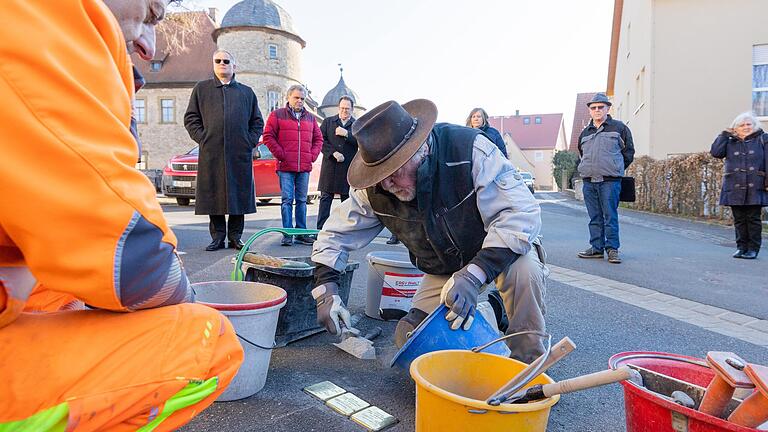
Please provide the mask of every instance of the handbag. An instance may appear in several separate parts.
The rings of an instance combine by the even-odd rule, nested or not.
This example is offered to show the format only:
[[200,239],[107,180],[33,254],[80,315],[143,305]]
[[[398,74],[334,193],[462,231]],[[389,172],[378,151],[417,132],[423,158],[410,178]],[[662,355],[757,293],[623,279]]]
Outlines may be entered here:
[[635,202],[636,198],[635,185],[635,179],[632,177],[625,176],[621,178],[621,188],[619,198],[619,202]]

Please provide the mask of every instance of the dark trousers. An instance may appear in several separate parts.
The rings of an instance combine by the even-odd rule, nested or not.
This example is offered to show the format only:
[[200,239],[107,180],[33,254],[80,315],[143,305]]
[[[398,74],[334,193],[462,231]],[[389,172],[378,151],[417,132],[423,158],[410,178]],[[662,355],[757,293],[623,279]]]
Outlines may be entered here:
[[757,205],[740,205],[736,206],[730,206],[733,214],[736,237],[737,249],[744,251],[755,251],[759,252],[761,245],[762,235],[761,206]]
[[[317,220],[317,229],[322,229],[325,222],[329,217],[332,203],[335,194],[327,192],[321,192],[321,196],[319,202],[319,206]],[[340,194],[340,200],[342,201],[346,200],[350,196],[347,194]]]
[[212,240],[224,240],[225,235],[231,243],[239,239],[240,241],[244,228],[244,215],[229,215],[228,225],[224,215],[209,215],[210,220],[209,227]]

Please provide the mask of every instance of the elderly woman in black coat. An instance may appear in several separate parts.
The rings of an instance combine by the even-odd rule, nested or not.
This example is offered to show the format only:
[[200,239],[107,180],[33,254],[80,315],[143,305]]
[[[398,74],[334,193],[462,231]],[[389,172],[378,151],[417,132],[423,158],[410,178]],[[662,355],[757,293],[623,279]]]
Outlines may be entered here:
[[761,128],[759,121],[753,113],[745,112],[736,117],[729,128],[722,132],[712,144],[710,154],[717,158],[725,158],[723,185],[719,204],[730,206],[732,210],[738,250],[733,254],[733,258],[754,259],[758,256],[761,245],[762,234],[761,212],[763,206],[768,206],[768,178],[765,171],[768,166],[768,150],[766,146],[768,135]]
[[489,125],[487,112],[482,108],[474,108],[470,113],[466,121],[466,127],[477,128],[483,131],[500,150],[505,158],[509,158],[506,150],[506,146],[499,131]]

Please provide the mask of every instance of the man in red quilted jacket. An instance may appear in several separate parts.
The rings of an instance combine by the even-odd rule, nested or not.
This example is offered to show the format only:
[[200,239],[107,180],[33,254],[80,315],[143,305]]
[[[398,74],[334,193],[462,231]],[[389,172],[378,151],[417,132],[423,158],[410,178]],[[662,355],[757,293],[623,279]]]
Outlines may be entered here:
[[[309,177],[313,162],[316,160],[321,151],[323,140],[320,129],[314,116],[303,107],[307,92],[302,85],[292,85],[287,92],[287,106],[270,113],[263,134],[263,140],[277,160],[277,172],[280,182],[282,203],[281,208],[282,227],[293,228],[293,209],[295,200],[295,228],[306,228],[306,211]],[[304,244],[312,244],[314,238],[307,236],[296,236],[296,242]],[[290,246],[293,242],[291,236],[285,236],[282,241],[282,246]]]

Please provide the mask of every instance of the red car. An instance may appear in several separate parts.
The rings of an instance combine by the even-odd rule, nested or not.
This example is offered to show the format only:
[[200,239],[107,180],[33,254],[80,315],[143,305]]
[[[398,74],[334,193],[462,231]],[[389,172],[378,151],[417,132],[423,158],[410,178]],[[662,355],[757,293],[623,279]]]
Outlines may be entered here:
[[[175,156],[170,159],[163,170],[162,181],[162,191],[165,196],[174,197],[179,205],[185,206],[190,204],[190,200],[195,198],[196,180],[199,148],[196,146],[185,154]],[[253,165],[253,174],[255,186],[255,197],[262,203],[267,203],[276,198],[281,198],[279,180],[275,170],[276,166],[276,160],[265,144],[260,144],[254,154]],[[313,164],[310,178],[308,191],[308,204],[319,197],[318,186],[322,155]]]

